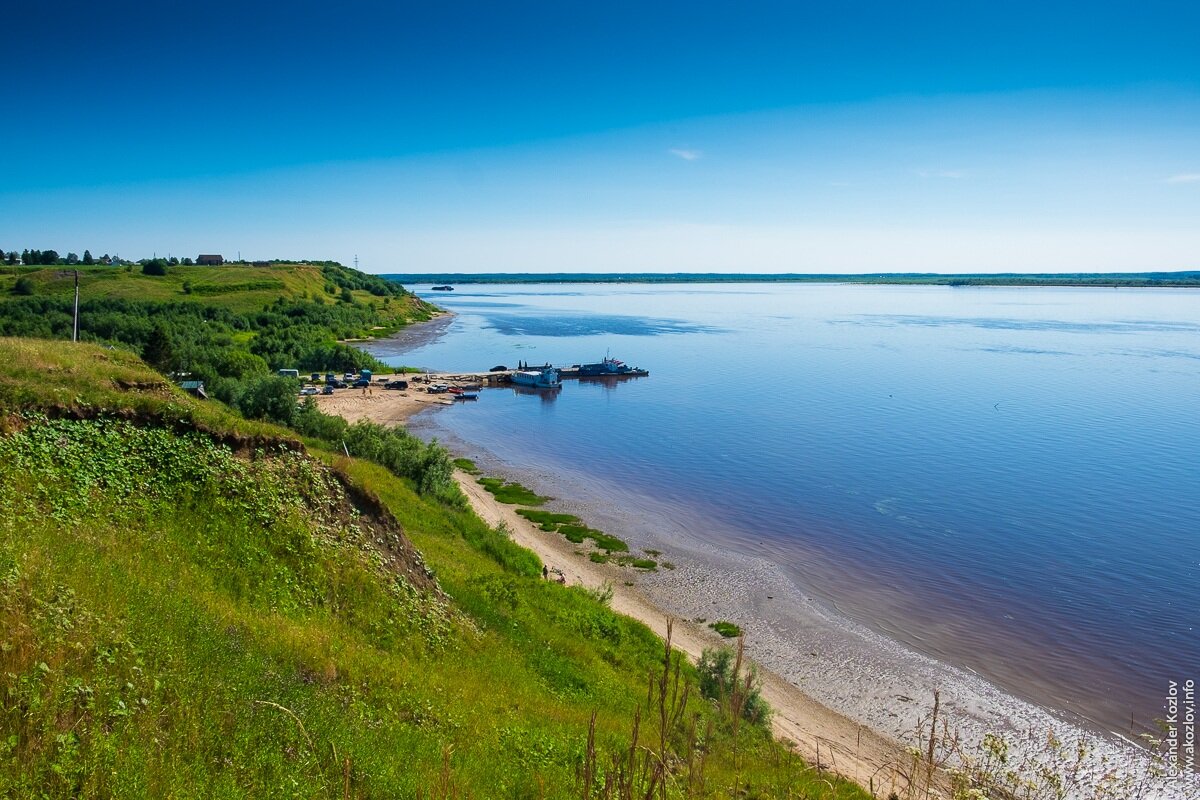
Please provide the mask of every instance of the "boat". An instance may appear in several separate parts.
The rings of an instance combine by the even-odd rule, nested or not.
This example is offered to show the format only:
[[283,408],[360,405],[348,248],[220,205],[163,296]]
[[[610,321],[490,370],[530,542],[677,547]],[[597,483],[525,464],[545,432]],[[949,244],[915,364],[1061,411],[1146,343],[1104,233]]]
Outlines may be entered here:
[[457,386],[452,386],[447,390],[450,394],[455,395],[459,395],[463,394],[464,390]]
[[543,368],[519,370],[512,372],[511,379],[514,384],[531,388],[552,390],[561,388],[562,384],[557,368],[548,366]]
[[432,286],[432,290],[437,291],[454,291],[453,286],[449,285],[436,285]]
[[461,392],[453,395],[453,400],[478,400],[479,396],[477,392]]
[[597,377],[630,376],[648,376],[648,371],[630,366],[619,360],[606,356],[601,362],[597,363],[579,365],[578,374],[580,378]]

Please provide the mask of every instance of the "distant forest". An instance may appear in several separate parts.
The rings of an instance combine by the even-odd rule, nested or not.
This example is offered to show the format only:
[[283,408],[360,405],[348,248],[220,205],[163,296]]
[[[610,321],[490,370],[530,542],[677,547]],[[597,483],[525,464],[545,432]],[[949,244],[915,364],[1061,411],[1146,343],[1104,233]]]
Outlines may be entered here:
[[1200,287],[1200,270],[1178,272],[1025,274],[1019,273],[973,274],[901,273],[879,273],[852,275],[826,274],[622,273],[486,273],[474,274],[452,273],[426,273],[387,274],[382,277],[410,286],[430,283],[443,284],[606,283],[736,283],[759,282],[890,284],[966,286],[1091,286],[1114,287]]

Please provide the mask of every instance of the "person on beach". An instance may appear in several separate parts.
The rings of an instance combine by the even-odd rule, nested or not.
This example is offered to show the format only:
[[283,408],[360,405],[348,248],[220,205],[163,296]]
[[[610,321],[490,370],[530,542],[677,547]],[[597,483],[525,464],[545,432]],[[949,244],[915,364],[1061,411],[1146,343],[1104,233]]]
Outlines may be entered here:
[[544,564],[542,571],[542,576],[544,580],[548,579],[549,575],[549,571],[548,567]]

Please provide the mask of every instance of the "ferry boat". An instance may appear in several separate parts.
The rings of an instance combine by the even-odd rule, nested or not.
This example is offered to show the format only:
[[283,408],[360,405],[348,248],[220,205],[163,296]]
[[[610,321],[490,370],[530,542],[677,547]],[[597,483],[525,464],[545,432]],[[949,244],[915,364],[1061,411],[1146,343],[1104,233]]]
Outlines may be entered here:
[[630,376],[648,376],[649,371],[629,366],[622,361],[605,356],[602,362],[590,364],[581,364],[578,368],[578,374],[580,378],[593,377]]
[[543,368],[518,370],[513,372],[511,378],[514,384],[531,388],[552,390],[561,388],[562,384],[557,368],[548,366]]

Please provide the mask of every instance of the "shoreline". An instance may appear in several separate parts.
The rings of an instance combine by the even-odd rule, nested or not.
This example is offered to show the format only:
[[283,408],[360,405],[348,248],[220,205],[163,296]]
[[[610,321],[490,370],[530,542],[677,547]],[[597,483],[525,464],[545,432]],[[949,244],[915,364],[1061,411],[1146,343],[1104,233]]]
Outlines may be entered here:
[[[676,568],[649,573],[589,562],[586,552],[559,535],[545,533],[501,503],[465,473],[456,475],[476,512],[488,522],[503,521],[517,542],[566,574],[569,582],[595,588],[607,581],[613,588],[613,608],[648,625],[657,635],[664,636],[666,618],[675,620],[675,645],[695,659],[704,647],[731,643],[695,620],[732,619],[746,632],[747,654],[763,682],[763,694],[781,719],[772,721],[775,735],[796,743],[803,756],[853,780],[866,787],[870,778],[878,789],[913,763],[909,748],[918,743],[912,734],[929,718],[935,690],[941,694],[941,717],[972,754],[988,734],[1001,734],[1011,747],[1013,764],[1028,758],[1030,769],[1048,760],[1044,754],[1049,733],[1063,743],[1072,760],[1079,744],[1089,751],[1078,770],[1082,790],[1101,783],[1107,774],[1136,785],[1153,780],[1157,769],[1150,752],[1132,739],[1115,732],[1085,726],[1068,715],[1005,691],[972,671],[929,657],[862,625],[812,597],[777,565],[765,559],[739,555],[699,541],[684,530],[651,536],[602,518],[578,476],[556,474],[554,486],[546,486],[547,476],[512,469],[489,452],[451,436],[452,444],[473,449],[464,453],[490,474],[502,473],[539,493],[562,495],[545,509],[573,513],[627,541],[632,550],[654,547]],[[1150,795],[1118,794],[1114,797],[1151,797],[1157,800],[1189,800],[1200,793],[1200,773],[1161,778]],[[634,500],[638,515],[667,516],[651,497]],[[586,479],[598,495],[614,496],[615,488]],[[424,415],[422,429],[439,431],[432,415]],[[680,636],[687,630],[690,647]],[[1086,792],[1065,797],[1092,797]]]
[[[706,528],[698,510],[672,508],[633,489],[604,484],[574,467],[539,473],[517,467],[487,449],[486,442],[461,441],[436,421],[441,415],[413,416],[443,402],[390,401],[407,411],[388,413],[378,399],[367,404],[350,398],[342,415],[413,427],[427,436],[435,434],[461,454],[475,459],[486,472],[517,480],[538,492],[563,497],[548,509],[572,512],[628,541],[632,547],[660,549],[678,568],[649,574],[594,564],[572,544],[554,534],[545,534],[515,513],[515,507],[500,504],[468,475],[456,475],[476,512],[491,524],[504,523],[516,541],[565,573],[570,581],[593,589],[607,582],[613,587],[613,608],[644,623],[662,637],[667,617],[675,620],[675,645],[694,659],[704,647],[728,642],[705,628],[706,618],[735,620],[747,634],[747,652],[763,678],[764,696],[779,715],[773,725],[776,736],[795,742],[803,756],[864,785],[887,786],[890,775],[911,767],[910,735],[932,709],[934,689],[942,692],[942,715],[971,746],[993,731],[1007,738],[1017,756],[1042,753],[1050,730],[1070,748],[1083,741],[1092,749],[1082,770],[1085,784],[1098,782],[1109,772],[1137,782],[1153,769],[1149,752],[1118,733],[1088,729],[1064,714],[1001,689],[971,671],[930,657],[865,627],[807,595],[798,579],[767,559],[747,557],[709,545],[696,534]],[[1153,797],[1172,800],[1198,796],[1200,776],[1189,775],[1162,782]],[[612,497],[623,497],[627,508],[613,509]],[[408,349],[402,343],[390,357]]]

